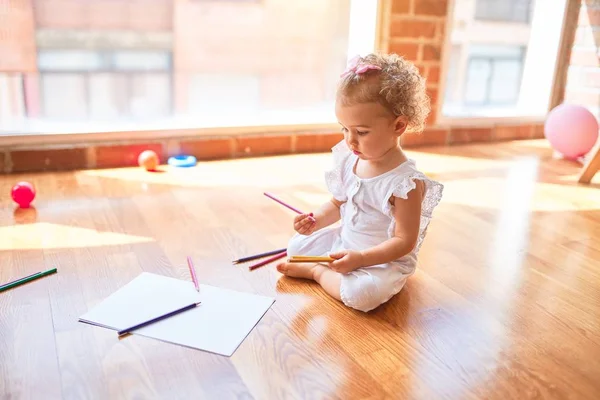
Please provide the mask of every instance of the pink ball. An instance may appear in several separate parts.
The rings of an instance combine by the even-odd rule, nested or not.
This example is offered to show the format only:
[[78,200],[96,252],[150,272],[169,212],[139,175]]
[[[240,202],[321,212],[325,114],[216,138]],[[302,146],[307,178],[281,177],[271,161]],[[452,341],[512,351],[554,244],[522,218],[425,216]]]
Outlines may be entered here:
[[28,182],[22,181],[13,186],[11,193],[12,199],[22,208],[28,208],[35,197],[36,193],[34,186]]
[[546,120],[544,127],[544,132],[545,136],[555,150],[559,152],[567,159],[576,159],[588,153],[593,147],[598,137],[599,124],[595,117],[589,110],[582,106],[563,103],[550,111]]

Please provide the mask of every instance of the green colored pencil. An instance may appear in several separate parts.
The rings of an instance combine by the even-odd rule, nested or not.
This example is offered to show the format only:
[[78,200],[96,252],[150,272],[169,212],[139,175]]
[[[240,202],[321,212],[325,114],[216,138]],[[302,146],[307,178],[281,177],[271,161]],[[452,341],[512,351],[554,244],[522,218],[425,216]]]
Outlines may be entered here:
[[36,273],[16,280],[5,284],[0,286],[0,292],[13,288],[37,279],[57,272],[57,268],[54,268],[49,270],[41,272]]

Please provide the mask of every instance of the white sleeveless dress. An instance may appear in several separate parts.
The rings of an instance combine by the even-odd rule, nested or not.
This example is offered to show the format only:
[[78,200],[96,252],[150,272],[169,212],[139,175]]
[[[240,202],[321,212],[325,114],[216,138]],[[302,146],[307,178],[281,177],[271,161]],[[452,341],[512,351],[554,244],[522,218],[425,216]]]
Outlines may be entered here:
[[416,187],[415,180],[422,180],[425,186],[425,192],[422,205],[419,236],[415,248],[408,254],[389,263],[363,268],[342,275],[340,294],[343,304],[361,311],[369,311],[386,302],[401,290],[407,279],[415,271],[418,252],[424,239],[433,211],[442,198],[443,185],[427,177],[417,169],[414,160],[408,160],[392,170],[375,177],[364,179],[357,177],[353,170],[358,158],[348,147],[344,140],[332,147],[334,167],[325,173],[326,184],[333,197],[345,203],[341,206],[341,225],[324,228],[308,236],[299,234],[293,236],[288,245],[288,255],[306,255],[321,256],[344,249],[349,250],[361,250],[378,245],[394,235],[395,221],[392,215],[392,206],[388,200],[393,196],[406,199],[409,192]]

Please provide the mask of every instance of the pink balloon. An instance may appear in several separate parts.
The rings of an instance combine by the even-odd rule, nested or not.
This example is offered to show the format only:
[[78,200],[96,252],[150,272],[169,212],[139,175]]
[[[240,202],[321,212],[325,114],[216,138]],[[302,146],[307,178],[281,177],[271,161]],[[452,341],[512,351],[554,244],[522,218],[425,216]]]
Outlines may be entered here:
[[559,152],[567,159],[576,159],[588,153],[593,147],[597,140],[598,136],[599,125],[594,115],[585,107],[578,105],[563,103],[550,111],[546,120],[544,127],[544,133],[546,138],[555,150]]

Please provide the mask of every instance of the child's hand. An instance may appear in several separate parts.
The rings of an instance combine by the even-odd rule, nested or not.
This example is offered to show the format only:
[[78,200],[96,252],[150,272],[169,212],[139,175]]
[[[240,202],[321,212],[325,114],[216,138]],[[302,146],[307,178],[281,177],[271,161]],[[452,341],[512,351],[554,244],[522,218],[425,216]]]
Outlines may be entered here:
[[294,219],[294,227],[295,231],[299,233],[299,234],[308,235],[312,234],[315,230],[316,226],[316,220],[313,216],[313,212],[309,214],[303,214],[297,215]]
[[338,252],[329,254],[330,257],[336,260],[329,263],[330,269],[340,273],[347,273],[355,270],[363,266],[363,256],[361,252],[352,250],[343,250]]

